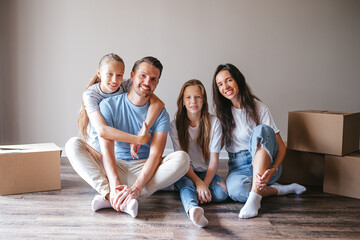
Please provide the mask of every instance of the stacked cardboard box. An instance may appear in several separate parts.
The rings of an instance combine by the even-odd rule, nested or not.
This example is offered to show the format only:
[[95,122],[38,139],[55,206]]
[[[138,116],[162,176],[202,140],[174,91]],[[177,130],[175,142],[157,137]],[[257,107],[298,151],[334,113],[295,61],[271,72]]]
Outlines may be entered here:
[[322,111],[295,111],[288,114],[288,130],[287,155],[284,160],[283,167],[283,174],[279,181],[286,182],[296,182],[307,185],[322,186],[325,193],[326,192],[352,197],[360,197],[360,189],[356,183],[360,182],[360,175],[357,174],[360,166],[360,154],[350,154],[358,151],[359,147],[360,123],[360,113],[353,113]]
[[0,146],[0,195],[4,195],[31,192],[61,189],[60,164],[60,159],[61,149],[52,143],[45,143],[43,144],[9,145],[4,145]]

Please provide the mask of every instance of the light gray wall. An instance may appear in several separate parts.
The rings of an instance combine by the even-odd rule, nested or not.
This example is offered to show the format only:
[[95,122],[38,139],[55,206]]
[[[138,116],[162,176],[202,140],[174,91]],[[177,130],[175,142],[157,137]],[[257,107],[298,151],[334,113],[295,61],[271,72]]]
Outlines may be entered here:
[[211,98],[211,81],[217,64],[231,62],[240,68],[253,90],[270,108],[284,139],[287,139],[287,113],[292,110],[309,109],[322,109],[342,111],[360,111],[360,0],[232,0],[216,1],[212,0],[150,1],[143,0],[131,1],[79,1],[18,0],[14,1],[1,1],[1,54],[1,130],[0,140],[2,144],[53,142],[63,147],[67,139],[78,134],[76,119],[80,106],[81,93],[96,70],[99,59],[106,53],[115,52],[125,59],[127,76],[135,60],[147,55],[157,56],[165,66],[156,93],[165,103],[172,119],[176,110],[176,99],[183,82],[194,77],[203,81]]

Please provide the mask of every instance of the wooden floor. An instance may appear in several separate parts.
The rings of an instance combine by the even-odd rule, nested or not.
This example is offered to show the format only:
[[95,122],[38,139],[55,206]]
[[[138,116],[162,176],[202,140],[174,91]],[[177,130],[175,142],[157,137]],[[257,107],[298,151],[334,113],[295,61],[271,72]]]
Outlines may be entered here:
[[[73,170],[65,157],[61,159],[62,176],[62,190],[6,196],[0,196],[0,239],[145,239],[317,239],[360,239],[360,200],[322,193],[320,189],[311,188],[301,196],[292,195],[271,197],[263,199],[262,206],[258,217],[251,219],[238,219],[238,213],[243,204],[236,202],[229,201],[219,204],[210,204],[204,206],[206,216],[209,220],[208,227],[201,229],[193,225],[185,214],[177,192],[159,192],[140,203],[138,216],[135,220],[128,215],[108,209],[93,213],[90,206],[91,201],[96,192],[85,183]],[[226,175],[226,161],[222,159],[220,173],[221,177]]]

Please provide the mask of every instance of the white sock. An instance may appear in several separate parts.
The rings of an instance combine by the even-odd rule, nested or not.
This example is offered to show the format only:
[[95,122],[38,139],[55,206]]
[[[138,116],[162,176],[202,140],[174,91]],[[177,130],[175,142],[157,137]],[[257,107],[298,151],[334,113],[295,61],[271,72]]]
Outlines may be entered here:
[[277,183],[272,184],[274,185],[270,185],[270,187],[276,188],[278,192],[277,196],[278,195],[283,195],[295,193],[296,194],[300,194],[307,190],[306,189],[305,187],[296,183],[288,184],[290,185],[281,185]]
[[203,208],[199,207],[195,206],[197,207],[191,207],[189,210],[189,217],[190,219],[196,226],[200,227],[204,227],[208,225],[208,221],[205,217]]
[[[110,208],[112,208],[110,201],[105,198],[101,195],[97,195],[93,198],[92,203],[92,210],[95,212],[101,209]],[[124,212],[128,214],[134,218],[137,216],[138,212],[138,201],[135,199],[131,199],[124,209]]]
[[109,201],[101,195],[96,195],[93,199],[91,204],[92,206],[92,210],[95,212],[101,209],[108,208],[112,208],[110,201]]
[[138,212],[138,201],[135,199],[131,199],[125,207],[124,212],[128,213],[131,217],[135,218],[137,216]]
[[259,210],[261,206],[260,203],[262,199],[262,196],[254,192],[250,192],[249,195],[249,196],[245,204],[241,210],[240,209],[239,217],[242,218],[250,218],[254,217],[258,215],[258,210]]

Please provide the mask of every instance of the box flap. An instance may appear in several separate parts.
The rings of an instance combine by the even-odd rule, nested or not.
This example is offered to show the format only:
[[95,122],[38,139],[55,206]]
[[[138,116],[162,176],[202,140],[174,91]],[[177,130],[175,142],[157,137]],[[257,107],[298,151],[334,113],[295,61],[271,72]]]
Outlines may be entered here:
[[300,110],[296,111],[290,111],[293,112],[310,113],[327,114],[341,115],[345,115],[358,114],[358,112],[344,112],[336,111],[320,110]]
[[60,149],[56,144],[52,143],[41,143],[37,144],[32,144],[12,145],[0,145],[0,155],[3,154],[14,154],[36,152],[58,151],[61,151],[61,147]]

